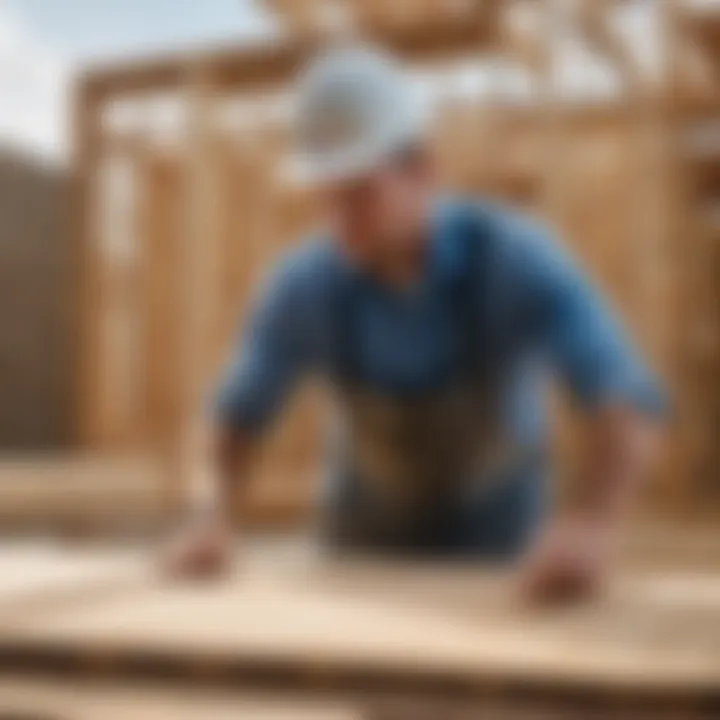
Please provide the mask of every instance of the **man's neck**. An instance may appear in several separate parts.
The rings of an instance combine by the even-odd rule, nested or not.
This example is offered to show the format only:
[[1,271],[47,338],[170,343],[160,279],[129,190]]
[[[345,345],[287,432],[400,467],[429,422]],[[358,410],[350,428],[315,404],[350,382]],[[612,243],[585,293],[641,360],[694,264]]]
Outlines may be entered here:
[[377,243],[375,251],[351,253],[351,262],[384,284],[394,288],[407,288],[415,284],[424,277],[429,261],[432,231],[429,212],[421,217],[413,227],[408,229],[403,237],[386,238]]
[[366,265],[369,271],[383,283],[395,288],[404,289],[417,283],[424,275],[428,261],[429,239],[427,233],[417,232],[413,237],[389,246],[390,250],[369,260]]

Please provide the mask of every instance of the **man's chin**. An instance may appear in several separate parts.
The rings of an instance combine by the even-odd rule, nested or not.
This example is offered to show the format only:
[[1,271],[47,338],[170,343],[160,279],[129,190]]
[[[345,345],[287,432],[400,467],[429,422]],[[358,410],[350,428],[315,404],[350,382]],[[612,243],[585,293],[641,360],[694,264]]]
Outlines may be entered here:
[[378,256],[382,257],[385,252],[385,245],[381,239],[375,234],[369,231],[362,233],[355,229],[350,235],[346,234],[342,236],[341,243],[347,255],[360,264],[372,264]]

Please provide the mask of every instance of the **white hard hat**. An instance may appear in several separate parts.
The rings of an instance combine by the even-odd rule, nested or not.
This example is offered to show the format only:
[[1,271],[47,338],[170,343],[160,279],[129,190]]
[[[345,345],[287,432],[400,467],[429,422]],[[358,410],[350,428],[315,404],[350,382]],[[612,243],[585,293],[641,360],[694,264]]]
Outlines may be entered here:
[[329,182],[358,176],[377,166],[394,152],[413,143],[424,135],[428,117],[427,109],[416,87],[404,69],[386,53],[366,46],[330,49],[313,60],[300,78],[295,109],[295,131],[297,152],[291,160],[290,171],[295,178],[307,182]]

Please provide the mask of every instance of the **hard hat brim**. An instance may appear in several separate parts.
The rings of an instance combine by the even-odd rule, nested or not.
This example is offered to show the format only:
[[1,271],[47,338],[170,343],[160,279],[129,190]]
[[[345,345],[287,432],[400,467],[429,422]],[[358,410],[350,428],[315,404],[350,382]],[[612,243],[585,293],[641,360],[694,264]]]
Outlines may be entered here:
[[283,175],[290,183],[305,186],[319,186],[347,182],[359,179],[371,173],[385,163],[390,156],[390,152],[374,153],[370,154],[366,152],[361,155],[349,153],[335,156],[321,157],[300,153],[293,154],[286,158],[281,171]]

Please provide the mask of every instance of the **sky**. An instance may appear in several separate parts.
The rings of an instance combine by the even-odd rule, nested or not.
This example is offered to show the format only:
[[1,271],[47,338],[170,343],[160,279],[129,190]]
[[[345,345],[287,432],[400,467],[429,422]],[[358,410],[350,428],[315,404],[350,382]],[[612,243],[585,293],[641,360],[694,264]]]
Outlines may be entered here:
[[62,159],[67,152],[67,90],[74,71],[85,64],[131,55],[151,55],[162,52],[255,36],[268,31],[271,23],[252,0],[0,0],[0,145],[11,145],[49,158]]
[[[273,31],[272,19],[261,9],[261,0],[0,0],[0,144],[30,150],[44,157],[63,160],[67,153],[68,86],[74,72],[82,66],[119,57],[142,56],[251,38]],[[560,75],[572,92],[581,93],[592,84],[601,88],[608,85],[608,70],[588,61],[577,47],[567,46]],[[641,6],[649,7],[655,0],[635,0],[640,12],[630,13],[623,23],[636,40],[635,47],[652,51],[652,38]]]

